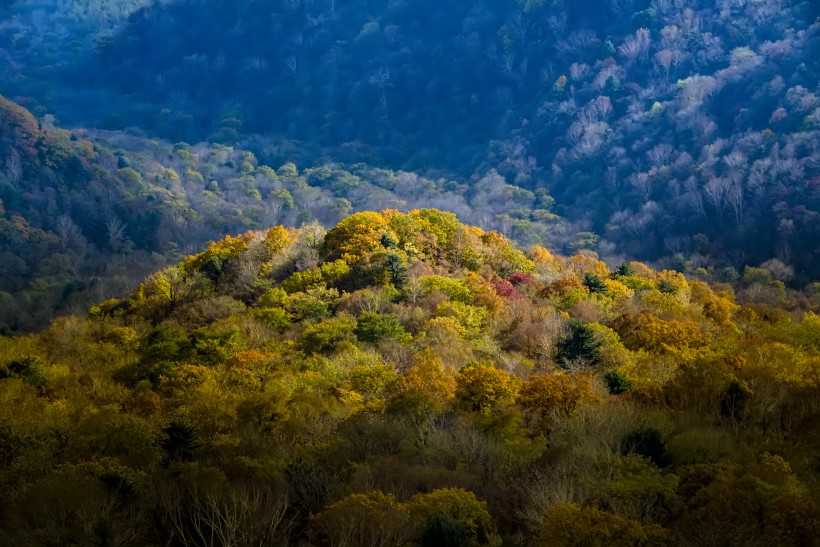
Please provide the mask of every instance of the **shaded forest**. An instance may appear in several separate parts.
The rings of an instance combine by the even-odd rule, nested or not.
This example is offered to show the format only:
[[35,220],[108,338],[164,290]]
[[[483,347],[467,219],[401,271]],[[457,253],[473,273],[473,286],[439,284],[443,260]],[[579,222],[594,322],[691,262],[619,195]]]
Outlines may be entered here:
[[[288,150],[282,160],[310,166],[331,162],[359,163],[425,173],[436,171],[467,184],[494,169],[513,185],[546,191],[557,200],[557,213],[598,236],[590,242],[602,255],[688,261],[694,266],[738,269],[776,258],[794,269],[794,284],[802,286],[820,273],[817,242],[817,62],[820,45],[815,1],[626,0],[577,3],[560,1],[433,3],[248,0],[244,2],[49,2],[55,14],[45,17],[43,3],[14,2],[0,32],[7,57],[2,90],[40,113],[54,112],[66,123],[117,129],[133,126],[173,141],[234,143],[250,135],[265,135]],[[70,37],[73,48],[59,47]]]

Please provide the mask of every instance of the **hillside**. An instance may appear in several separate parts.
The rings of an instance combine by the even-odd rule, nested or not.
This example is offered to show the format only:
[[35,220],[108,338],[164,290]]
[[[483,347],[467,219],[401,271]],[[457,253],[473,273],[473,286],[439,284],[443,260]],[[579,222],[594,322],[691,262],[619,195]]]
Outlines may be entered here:
[[[288,143],[289,161],[310,166],[320,160],[444,174],[466,185],[495,169],[509,182],[526,189],[546,191],[557,200],[557,213],[596,235],[586,241],[602,254],[741,270],[777,258],[794,271],[789,281],[799,288],[820,275],[818,169],[819,3],[811,1],[629,0],[563,1],[437,2],[284,2],[271,0],[146,2],[134,0],[105,3],[19,0],[9,7],[11,15],[0,27],[0,43],[9,59],[1,69],[0,91],[29,101],[38,114],[55,113],[68,125],[117,129],[135,127],[173,141],[236,143],[251,135]],[[54,15],[43,16],[46,4]]]
[[[460,224],[452,213],[424,210],[355,213],[327,231],[314,224],[298,229],[279,227],[229,237],[148,278],[129,297],[103,301],[84,318],[61,318],[40,334],[0,340],[0,542],[5,544],[210,545],[579,545],[814,545],[819,533],[820,320],[813,314],[793,315],[773,305],[739,306],[731,290],[631,261],[611,270],[588,251],[564,258],[536,245],[524,254],[498,233]],[[764,269],[745,271],[743,290],[786,294]]]
[[215,144],[174,144],[123,132],[66,131],[36,118],[24,108],[0,97],[0,301],[0,332],[28,330],[44,327],[59,312],[82,313],[92,302],[129,291],[153,271],[173,263],[228,234],[280,223],[299,225],[318,222],[330,226],[354,211],[370,206],[398,208],[437,207],[447,209],[488,228],[497,228],[528,243],[544,242],[549,234],[560,236],[557,217],[549,211],[553,201],[544,192],[534,193],[510,186],[494,172],[468,186],[445,179],[432,180],[409,173],[374,168],[361,164],[345,167],[330,163],[301,169],[281,158],[272,158],[274,168],[259,160],[249,149]]

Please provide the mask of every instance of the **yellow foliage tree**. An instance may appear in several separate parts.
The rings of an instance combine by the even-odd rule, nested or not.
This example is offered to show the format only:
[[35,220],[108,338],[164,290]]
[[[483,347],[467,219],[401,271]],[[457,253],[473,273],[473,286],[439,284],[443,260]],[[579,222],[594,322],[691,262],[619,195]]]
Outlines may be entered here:
[[530,255],[535,265],[535,273],[542,275],[552,276],[561,273],[563,267],[560,260],[553,255],[550,251],[543,247],[535,244],[530,251]]
[[281,225],[270,228],[266,233],[263,242],[271,254],[274,255],[279,253],[292,242],[291,233]]
[[580,252],[575,255],[565,260],[565,269],[573,272],[581,276],[585,274],[589,274],[597,276],[602,279],[608,277],[610,273],[605,263],[601,261],[595,256],[591,256],[582,252]]
[[667,532],[657,525],[644,526],[639,522],[594,508],[580,508],[573,504],[559,504],[550,508],[536,545],[540,547],[576,547],[582,545],[588,547],[659,547],[673,544]]
[[463,406],[471,411],[484,413],[489,412],[496,407],[512,403],[515,399],[521,383],[518,378],[505,371],[496,368],[488,364],[474,362],[461,369],[456,378],[456,396]]
[[568,418],[575,411],[576,407],[586,401],[592,402],[596,400],[597,396],[591,385],[589,378],[583,374],[568,374],[560,372],[551,374],[546,374],[530,377],[521,387],[516,403],[537,417],[537,422],[541,425],[547,424],[555,412]]
[[677,354],[682,357],[691,358],[702,354],[708,344],[712,341],[712,337],[708,332],[704,332],[697,324],[689,321],[665,321],[650,312],[643,312],[636,315],[624,315],[616,321],[616,328],[625,345],[631,349],[641,348],[652,352]]
[[500,233],[494,231],[482,234],[480,238],[484,246],[484,262],[502,277],[506,277],[514,273],[530,273],[534,270],[535,264],[523,253],[515,248],[511,242]]
[[620,281],[615,279],[604,279],[603,283],[606,288],[606,294],[613,299],[618,300],[631,298],[634,294],[634,290],[629,287]]
[[[379,213],[373,212],[361,212],[350,216],[343,220],[335,227],[327,232],[324,243],[324,247],[330,258],[335,259],[340,258],[351,264],[357,263],[373,253],[382,249],[382,236],[391,232],[387,219]],[[394,233],[393,238],[397,239]]]
[[454,398],[456,390],[456,379],[446,371],[440,359],[429,353],[419,355],[413,365],[399,379],[396,385],[396,391],[403,393],[411,393],[427,396],[440,406],[444,406]]

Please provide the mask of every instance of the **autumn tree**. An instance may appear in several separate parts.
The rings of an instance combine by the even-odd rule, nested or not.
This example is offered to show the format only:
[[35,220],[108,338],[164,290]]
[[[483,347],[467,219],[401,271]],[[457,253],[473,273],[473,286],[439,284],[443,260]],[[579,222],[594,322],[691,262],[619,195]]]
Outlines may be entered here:
[[388,221],[379,213],[371,212],[365,212],[352,215],[341,222],[327,233],[323,245],[329,258],[340,258],[351,264],[358,262],[369,254],[382,249],[382,237],[389,229]]
[[309,535],[318,545],[339,546],[398,547],[409,544],[412,536],[408,508],[399,502],[390,494],[385,494],[379,491],[373,491],[365,494],[353,494],[329,506],[319,513],[311,516],[310,522]]
[[475,412],[489,413],[495,407],[512,403],[519,389],[520,381],[514,376],[489,364],[474,362],[461,369],[456,377],[456,396],[466,408]]
[[537,544],[543,546],[572,546],[579,545],[602,546],[656,546],[673,545],[668,532],[656,525],[643,526],[638,522],[594,508],[580,508],[573,504],[558,504],[548,510],[546,521],[540,533]]
[[594,402],[597,397],[590,383],[589,378],[582,374],[569,374],[560,372],[552,374],[544,374],[530,377],[522,385],[517,399],[516,404],[533,413],[536,417],[537,422],[543,425],[547,425],[554,415],[566,417],[570,416],[578,405],[587,402]]
[[411,520],[415,526],[418,542],[424,546],[454,546],[459,545],[484,546],[501,545],[501,538],[496,534],[494,522],[488,511],[486,502],[479,500],[474,493],[459,488],[449,488],[434,491],[427,494],[419,494],[411,498],[408,503]]

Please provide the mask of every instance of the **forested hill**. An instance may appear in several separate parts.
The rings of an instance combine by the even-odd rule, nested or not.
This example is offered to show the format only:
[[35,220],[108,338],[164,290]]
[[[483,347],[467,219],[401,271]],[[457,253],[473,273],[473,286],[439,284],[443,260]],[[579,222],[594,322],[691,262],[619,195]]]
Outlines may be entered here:
[[[536,245],[525,254],[498,233],[460,224],[452,214],[425,209],[356,213],[327,231],[315,225],[297,229],[278,227],[227,238],[150,277],[128,297],[102,302],[84,318],[60,318],[41,334],[0,340],[0,543],[7,545],[265,545],[562,546],[593,545],[812,546],[820,533],[820,319],[813,314],[791,315],[775,306],[740,306],[731,290],[630,261],[613,270],[586,252],[564,258]],[[772,280],[759,272],[747,280],[750,290],[770,291]]]
[[30,112],[0,96],[0,332],[23,331],[44,327],[59,312],[82,313],[93,302],[129,291],[153,271],[176,261],[225,235],[280,222],[295,226],[313,223],[331,225],[366,205],[401,209],[426,206],[444,208],[485,227],[500,229],[526,243],[542,242],[559,231],[550,196],[510,186],[496,173],[491,173],[469,186],[445,179],[432,180],[409,173],[374,168],[361,164],[346,168],[333,164],[301,169],[289,162],[267,165],[247,149],[216,144],[175,144],[124,133],[70,132],[35,119]]

